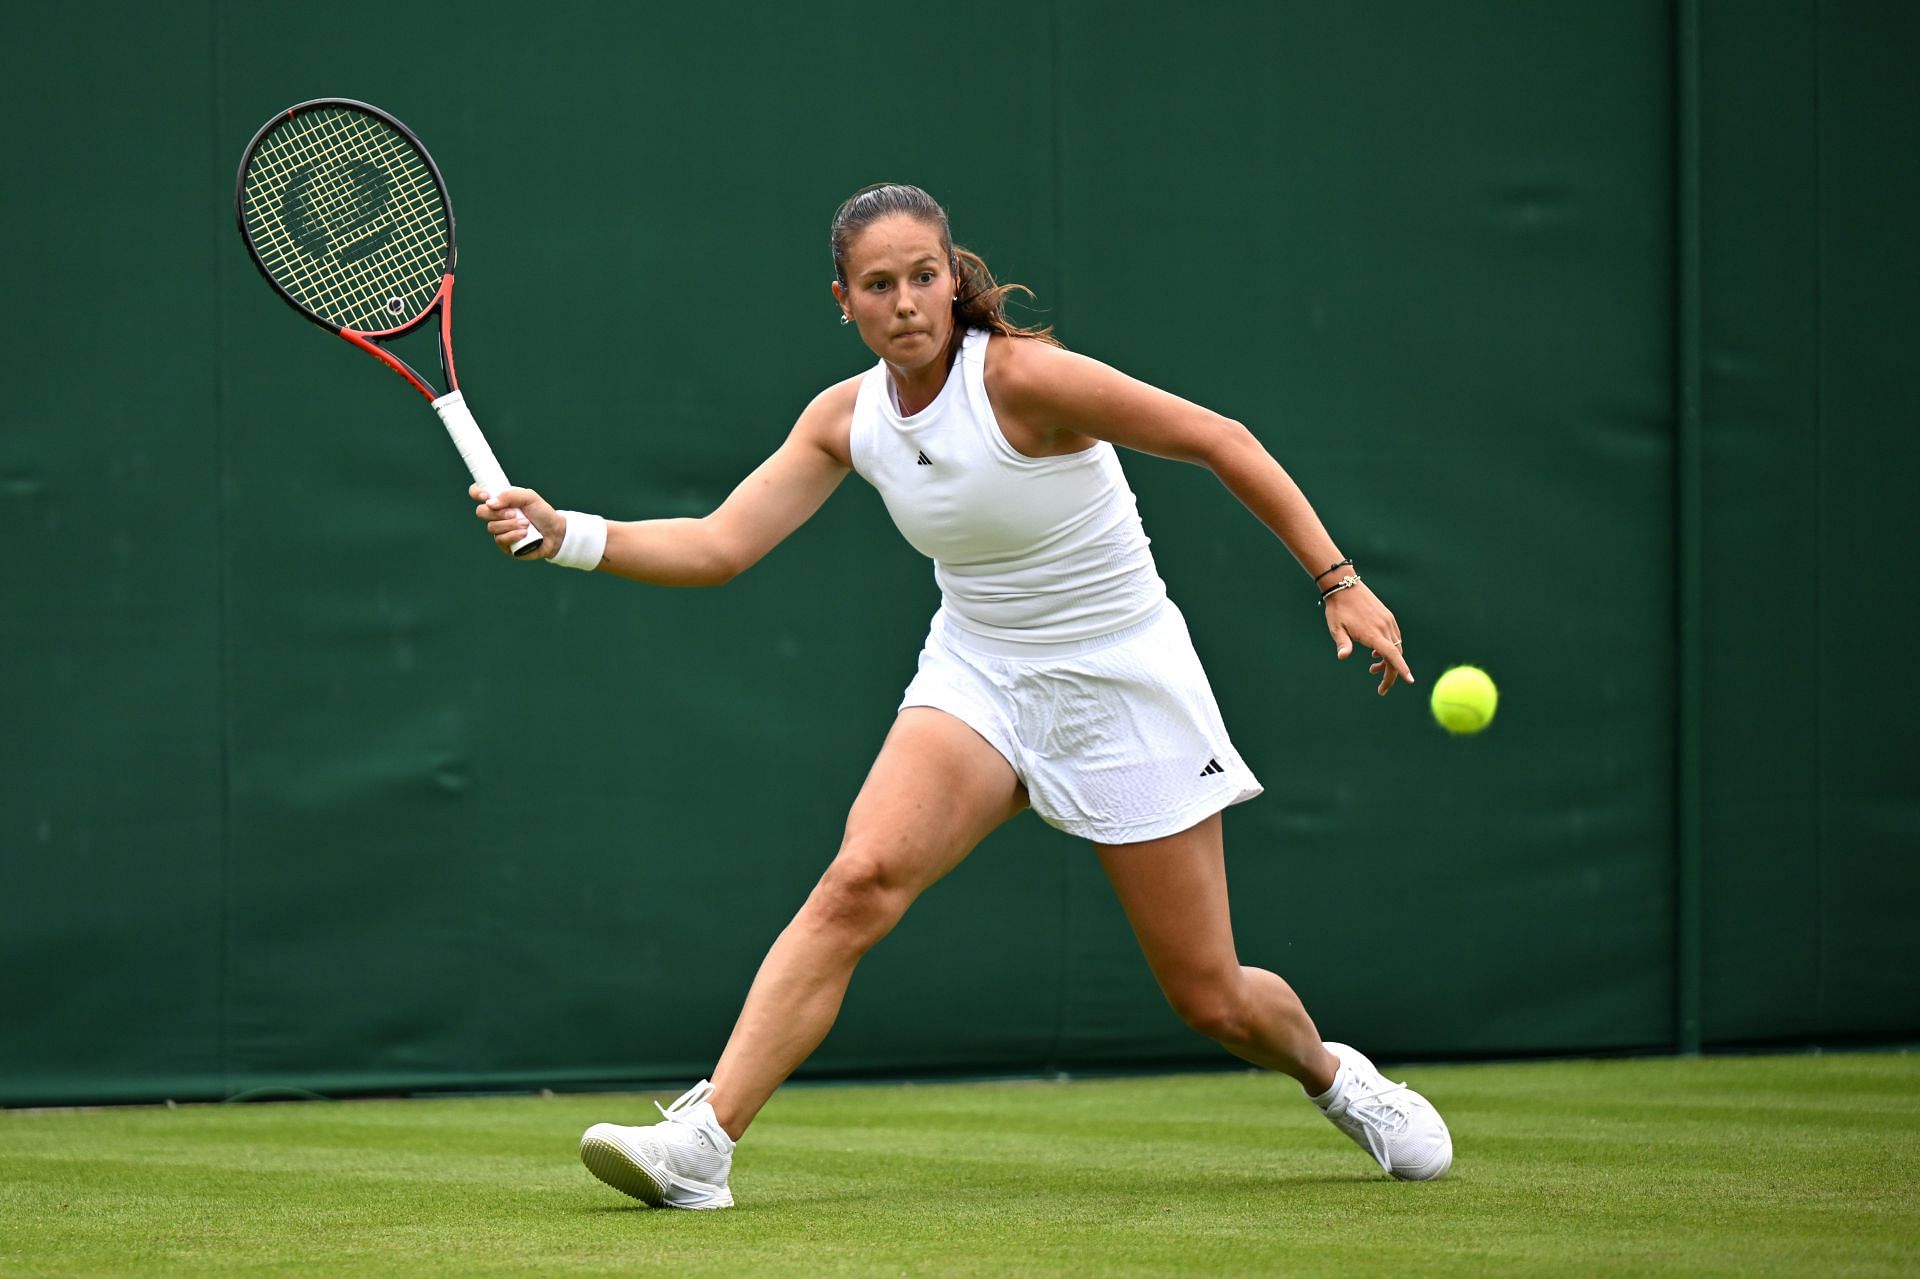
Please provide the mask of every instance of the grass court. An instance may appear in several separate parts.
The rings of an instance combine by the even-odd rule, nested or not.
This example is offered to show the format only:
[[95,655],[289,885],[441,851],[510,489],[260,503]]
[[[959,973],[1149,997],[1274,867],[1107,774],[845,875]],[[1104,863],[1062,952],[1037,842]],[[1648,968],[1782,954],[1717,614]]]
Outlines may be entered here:
[[647,1122],[651,1098],[622,1095],[165,1107],[0,1113],[0,1276],[680,1275],[684,1276],[1769,1275],[1920,1275],[1920,1057],[1900,1053],[1781,1057],[1575,1061],[1382,1069],[1411,1081],[1440,1107],[1455,1133],[1455,1170],[1437,1184],[1393,1183],[1279,1078],[1250,1072],[1098,1080],[788,1088],[741,1145],[732,1180],[740,1208],[712,1214],[646,1210],[595,1182],[576,1161],[577,1134],[593,1121]]

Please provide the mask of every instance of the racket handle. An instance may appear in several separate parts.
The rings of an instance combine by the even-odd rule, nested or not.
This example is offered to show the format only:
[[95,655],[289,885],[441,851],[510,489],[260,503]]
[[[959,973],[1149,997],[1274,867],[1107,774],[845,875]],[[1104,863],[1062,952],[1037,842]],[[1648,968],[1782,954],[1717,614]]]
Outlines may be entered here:
[[[432,401],[432,406],[441,419],[475,482],[490,494],[498,495],[510,486],[504,471],[485,439],[461,391],[455,390]],[[542,546],[542,536],[529,522],[528,533],[510,549],[515,557],[528,555]],[[511,509],[508,514],[518,514]]]

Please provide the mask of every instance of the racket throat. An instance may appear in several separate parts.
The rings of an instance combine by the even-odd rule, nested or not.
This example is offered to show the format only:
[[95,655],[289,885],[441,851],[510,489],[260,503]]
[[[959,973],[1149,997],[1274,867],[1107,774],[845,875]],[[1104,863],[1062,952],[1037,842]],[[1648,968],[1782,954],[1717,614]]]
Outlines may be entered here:
[[443,377],[448,393],[459,391],[459,386],[454,364],[451,321],[452,313],[451,297],[454,284],[454,275],[449,271],[444,278],[434,304],[439,310],[439,354]]
[[439,397],[438,393],[405,362],[358,331],[342,327],[339,331],[339,336],[377,359],[405,379],[430,403]]
[[[420,322],[416,320],[395,329],[379,332],[365,332],[345,327],[337,330],[339,336],[371,355],[408,381],[430,404],[441,397],[441,392],[435,389],[407,363],[380,343],[384,339],[397,338]],[[448,394],[459,389],[453,363],[451,325],[451,297],[454,275],[448,272],[421,319],[438,311],[438,327],[437,344],[443,378]]]

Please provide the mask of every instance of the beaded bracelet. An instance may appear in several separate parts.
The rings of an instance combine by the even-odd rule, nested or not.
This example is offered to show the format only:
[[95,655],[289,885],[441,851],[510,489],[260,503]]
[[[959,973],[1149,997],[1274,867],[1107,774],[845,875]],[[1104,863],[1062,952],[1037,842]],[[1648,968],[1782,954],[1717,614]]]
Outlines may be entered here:
[[1352,573],[1346,575],[1320,595],[1320,603],[1323,608],[1327,599],[1338,592],[1352,588],[1362,584],[1363,579]]
[[1351,567],[1354,562],[1350,557],[1339,561],[1317,574],[1313,579],[1317,587],[1320,580],[1329,574],[1342,567]]

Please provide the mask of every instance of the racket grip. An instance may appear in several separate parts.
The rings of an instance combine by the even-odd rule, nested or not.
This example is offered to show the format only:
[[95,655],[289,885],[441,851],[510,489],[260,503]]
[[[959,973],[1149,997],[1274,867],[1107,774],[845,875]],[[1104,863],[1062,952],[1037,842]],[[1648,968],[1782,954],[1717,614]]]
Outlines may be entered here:
[[[432,406],[441,419],[474,481],[490,494],[499,494],[510,486],[506,474],[492,451],[459,389],[432,401]],[[531,554],[542,545],[542,536],[529,522],[528,533],[510,549],[515,557]]]

